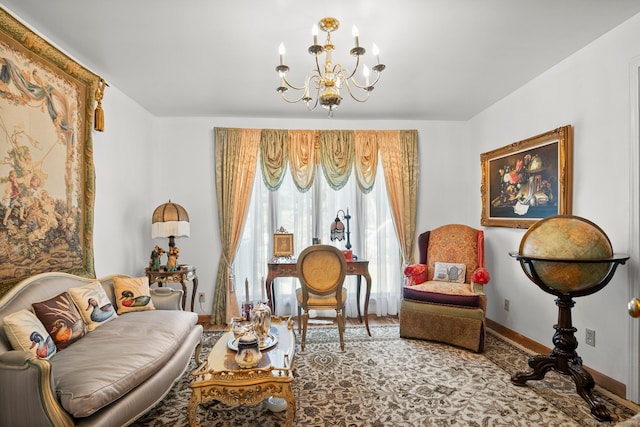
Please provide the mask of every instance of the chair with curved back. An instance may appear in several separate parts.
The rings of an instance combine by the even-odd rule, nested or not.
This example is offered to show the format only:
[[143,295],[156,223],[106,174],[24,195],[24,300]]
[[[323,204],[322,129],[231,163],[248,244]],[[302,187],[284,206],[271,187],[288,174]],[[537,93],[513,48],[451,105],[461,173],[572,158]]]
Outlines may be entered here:
[[346,273],[347,264],[343,252],[334,246],[328,245],[313,245],[303,250],[297,261],[297,273],[301,288],[296,289],[296,296],[298,304],[298,330],[302,319],[302,333],[301,350],[305,349],[309,310],[328,310],[332,309],[336,311],[341,350],[344,351],[344,320],[347,292],[343,285]]
[[403,286],[403,296],[400,314],[400,337],[415,338],[443,342],[478,352],[484,351],[486,299],[482,286],[489,281],[489,274],[484,268],[484,231],[460,224],[448,224],[419,235],[420,264],[425,264],[427,268],[426,282]]

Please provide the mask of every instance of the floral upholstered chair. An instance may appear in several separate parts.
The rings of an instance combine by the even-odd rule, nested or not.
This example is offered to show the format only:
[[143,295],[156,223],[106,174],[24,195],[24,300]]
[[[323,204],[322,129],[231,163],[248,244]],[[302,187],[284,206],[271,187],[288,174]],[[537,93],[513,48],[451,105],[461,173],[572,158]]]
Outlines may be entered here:
[[423,233],[419,237],[420,265],[409,266],[405,272],[409,278],[403,288],[403,296],[400,315],[400,336],[406,338],[415,338],[443,342],[478,352],[484,351],[486,299],[482,286],[489,282],[489,275],[484,266],[484,236],[483,231],[459,224],[450,224]]

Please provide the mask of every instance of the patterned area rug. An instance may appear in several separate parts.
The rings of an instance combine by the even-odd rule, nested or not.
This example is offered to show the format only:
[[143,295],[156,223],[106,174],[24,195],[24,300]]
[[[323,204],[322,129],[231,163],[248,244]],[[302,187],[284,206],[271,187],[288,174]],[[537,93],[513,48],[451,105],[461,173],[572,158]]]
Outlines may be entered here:
[[[399,338],[398,326],[371,327],[371,338],[363,327],[348,327],[345,334],[345,352],[340,352],[336,328],[313,328],[308,332],[306,351],[296,353],[294,364],[298,373],[292,386],[297,402],[295,426],[502,426],[589,426],[610,425],[592,419],[587,403],[579,397],[571,380],[554,372],[548,373],[543,381],[529,381],[526,388],[511,385],[510,378],[513,373],[528,370],[527,361],[529,354],[489,333],[487,337],[485,354],[477,354],[443,344]],[[284,426],[285,413],[271,413],[263,403],[252,406],[230,407],[217,402],[199,407],[199,415],[202,426]],[[186,410],[190,392],[187,372],[162,402],[137,421],[133,426],[187,426]],[[616,422],[629,419],[635,413],[617,401],[595,390],[594,395],[606,405]],[[222,333],[218,332],[205,332],[203,348],[204,358]]]

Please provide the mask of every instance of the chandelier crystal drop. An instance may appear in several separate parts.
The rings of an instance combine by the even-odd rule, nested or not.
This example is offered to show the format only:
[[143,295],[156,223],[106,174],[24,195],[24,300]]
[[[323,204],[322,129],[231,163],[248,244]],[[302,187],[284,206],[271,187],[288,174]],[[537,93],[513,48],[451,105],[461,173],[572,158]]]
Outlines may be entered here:
[[[313,44],[308,48],[308,52],[315,57],[315,66],[305,80],[304,85],[297,86],[289,82],[287,75],[289,68],[284,62],[285,49],[284,44],[280,44],[279,50],[280,64],[275,68],[280,77],[280,85],[277,89],[284,101],[290,103],[305,102],[307,108],[310,112],[320,105],[327,110],[330,118],[339,106],[342,100],[341,90],[345,89],[353,100],[359,102],[366,102],[379,79],[381,72],[385,69],[385,65],[380,63],[378,47],[373,43],[372,53],[375,57],[376,64],[370,69],[364,64],[360,67],[361,58],[365,55],[366,49],[360,45],[358,28],[353,25],[352,34],[355,40],[355,46],[350,50],[350,54],[356,58],[352,72],[340,64],[334,64],[332,58],[332,52],[336,49],[331,40],[331,33],[339,29],[339,21],[335,18],[328,17],[321,20],[318,25],[314,25],[312,30]],[[318,44],[318,33],[319,29],[327,33],[326,42],[322,45]],[[297,98],[287,98],[287,92],[290,88],[302,94]],[[362,79],[359,83],[355,77],[360,69],[362,70]],[[372,70],[375,74],[373,81],[370,80]],[[321,66],[321,57],[324,53],[324,62]]]

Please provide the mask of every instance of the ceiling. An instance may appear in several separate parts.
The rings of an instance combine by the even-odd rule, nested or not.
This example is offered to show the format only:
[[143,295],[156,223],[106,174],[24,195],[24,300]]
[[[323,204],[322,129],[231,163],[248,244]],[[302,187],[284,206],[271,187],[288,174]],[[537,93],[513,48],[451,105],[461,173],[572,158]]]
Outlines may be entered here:
[[204,0],[3,0],[2,5],[72,57],[104,78],[151,113],[158,116],[199,116],[327,118],[326,110],[307,111],[303,104],[286,104],[276,91],[279,81],[275,68],[278,63],[278,46],[283,41],[287,49],[286,62],[291,68],[288,78],[301,84],[314,63],[306,49],[312,44],[311,26],[328,15],[340,19],[341,27],[331,36],[335,45],[334,61],[351,69],[353,59],[347,52],[355,45],[350,28],[355,24],[359,28],[361,44],[370,51],[373,41],[380,47],[380,59],[387,67],[367,103],[357,103],[346,95],[333,119],[382,119],[467,120],[640,11],[640,0],[399,0],[385,2],[372,0],[234,0],[228,1]]

